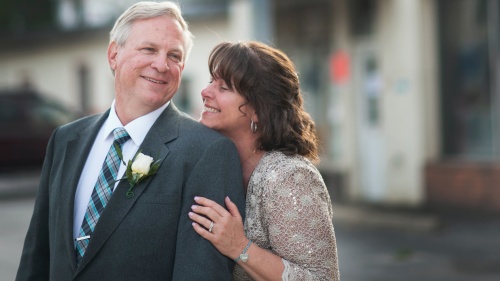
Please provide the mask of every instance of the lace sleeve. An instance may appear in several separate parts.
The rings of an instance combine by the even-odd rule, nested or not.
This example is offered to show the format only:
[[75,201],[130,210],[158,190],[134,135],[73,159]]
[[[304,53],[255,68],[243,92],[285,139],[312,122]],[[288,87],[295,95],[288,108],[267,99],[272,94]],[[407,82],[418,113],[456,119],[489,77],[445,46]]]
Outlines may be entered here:
[[332,208],[329,195],[321,176],[315,167],[308,162],[300,161],[293,161],[290,165],[282,163],[270,171],[270,175],[262,184],[267,185],[264,189],[266,194],[263,204],[264,219],[268,229],[271,250],[281,257],[285,266],[282,278],[284,280],[339,280],[339,276],[335,235],[332,223]]

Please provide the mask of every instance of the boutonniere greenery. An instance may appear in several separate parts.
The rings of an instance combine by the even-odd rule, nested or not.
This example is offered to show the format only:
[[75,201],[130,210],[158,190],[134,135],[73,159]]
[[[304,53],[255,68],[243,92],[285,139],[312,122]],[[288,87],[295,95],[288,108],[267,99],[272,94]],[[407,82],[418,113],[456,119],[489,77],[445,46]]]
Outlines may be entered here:
[[127,198],[131,198],[134,196],[134,192],[132,190],[136,185],[143,181],[148,179],[155,174],[156,174],[161,162],[159,159],[155,161],[152,157],[144,154],[140,150],[135,154],[133,158],[126,163],[123,159],[122,153],[120,147],[115,144],[115,148],[120,159],[126,166],[126,170],[125,175],[121,180],[126,179],[129,184],[129,188],[125,195]]

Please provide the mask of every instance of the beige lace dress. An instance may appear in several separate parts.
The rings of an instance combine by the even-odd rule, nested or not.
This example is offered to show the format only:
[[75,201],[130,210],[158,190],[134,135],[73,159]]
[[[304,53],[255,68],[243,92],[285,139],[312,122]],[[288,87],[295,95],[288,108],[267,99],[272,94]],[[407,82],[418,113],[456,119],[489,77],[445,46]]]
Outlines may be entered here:
[[[332,221],[332,207],[329,194],[322,178],[316,167],[302,156],[287,156],[280,152],[267,152],[260,161],[252,175],[248,187],[246,201],[246,215],[244,226],[247,237],[255,244],[281,257],[285,267],[281,280],[340,280],[335,236]],[[237,264],[233,274],[233,280],[254,280]]]

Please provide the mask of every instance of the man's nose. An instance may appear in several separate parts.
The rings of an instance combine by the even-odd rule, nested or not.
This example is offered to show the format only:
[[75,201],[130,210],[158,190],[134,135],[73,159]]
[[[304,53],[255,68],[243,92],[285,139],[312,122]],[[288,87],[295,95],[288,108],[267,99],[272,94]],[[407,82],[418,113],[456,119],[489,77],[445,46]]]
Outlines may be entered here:
[[164,72],[168,70],[169,68],[168,64],[168,60],[164,57],[163,56],[159,56],[152,62],[151,67],[157,69],[159,73],[160,72]]

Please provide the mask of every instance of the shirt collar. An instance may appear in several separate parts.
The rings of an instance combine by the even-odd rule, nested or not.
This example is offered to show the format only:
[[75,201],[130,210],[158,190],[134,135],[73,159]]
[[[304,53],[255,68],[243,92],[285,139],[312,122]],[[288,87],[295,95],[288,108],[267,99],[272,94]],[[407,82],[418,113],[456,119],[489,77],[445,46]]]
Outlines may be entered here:
[[125,126],[123,126],[116,113],[115,104],[115,100],[113,100],[110,111],[109,115],[103,127],[104,131],[104,138],[112,137],[112,132],[115,128],[120,127],[124,127],[130,136],[133,142],[138,146],[140,146],[152,126],[163,111],[167,108],[170,103],[170,101],[165,104],[161,107],[147,114],[135,119],[129,123]]

